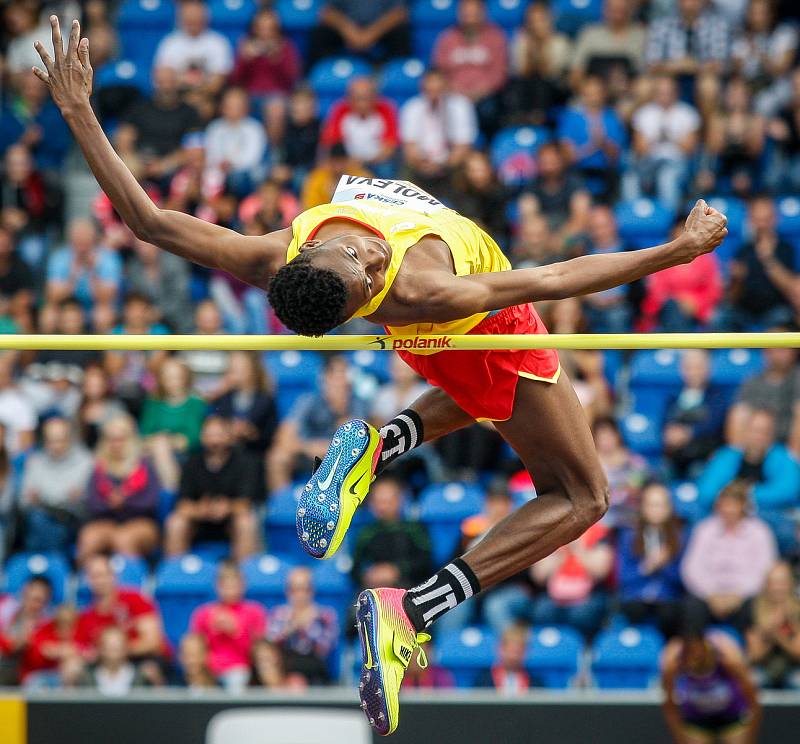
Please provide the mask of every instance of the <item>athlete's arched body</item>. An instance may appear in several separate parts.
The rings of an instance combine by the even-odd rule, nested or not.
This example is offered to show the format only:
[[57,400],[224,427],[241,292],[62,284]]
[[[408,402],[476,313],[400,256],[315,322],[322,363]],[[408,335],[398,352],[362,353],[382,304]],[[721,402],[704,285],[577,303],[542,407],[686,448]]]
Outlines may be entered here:
[[[365,198],[314,208],[296,219],[292,227],[261,237],[247,237],[184,214],[156,208],[113,150],[90,108],[91,71],[87,39],[80,40],[78,22],[74,22],[65,54],[57,19],[51,16],[55,55],[36,44],[46,69],[36,72],[48,85],[98,181],[125,222],[139,238],[202,265],[223,270],[269,292],[277,313],[292,329],[307,333],[324,333],[357,313],[392,330],[412,332],[546,333],[530,302],[591,293],[629,282],[713,250],[726,237],[726,218],[700,200],[688,216],[685,233],[669,244],[639,251],[584,257],[553,266],[513,271],[495,242],[468,219],[440,208],[422,191],[424,211],[390,203],[375,207]],[[403,357],[436,386],[379,432],[358,420],[342,427],[305,492],[298,511],[298,529],[305,548],[321,558],[335,552],[377,469],[414,446],[484,418],[491,419],[534,477],[539,496],[502,521],[474,548],[413,590],[379,589],[362,592],[357,613],[365,658],[361,684],[362,706],[378,733],[388,734],[397,727],[399,685],[414,649],[427,637],[422,630],[456,604],[522,570],[576,538],[606,511],[607,488],[583,411],[553,352],[448,352]]]

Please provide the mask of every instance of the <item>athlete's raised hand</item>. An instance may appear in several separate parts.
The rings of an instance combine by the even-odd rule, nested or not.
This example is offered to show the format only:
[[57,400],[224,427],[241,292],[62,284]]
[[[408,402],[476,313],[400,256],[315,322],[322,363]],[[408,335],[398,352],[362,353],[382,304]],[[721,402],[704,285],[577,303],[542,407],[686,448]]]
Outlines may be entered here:
[[60,26],[57,16],[51,14],[50,21],[52,32],[53,54],[52,58],[41,41],[37,41],[34,46],[40,57],[45,69],[34,67],[33,71],[48,87],[55,103],[64,114],[80,105],[85,105],[91,93],[93,73],[89,56],[89,43],[87,38],[80,39],[80,23],[73,19],[66,52],[64,52]]
[[689,262],[701,254],[711,252],[721,244],[728,233],[727,226],[727,217],[718,210],[708,205],[705,200],[701,199],[696,202],[686,221],[684,231],[689,240],[684,242],[686,253],[686,261]]

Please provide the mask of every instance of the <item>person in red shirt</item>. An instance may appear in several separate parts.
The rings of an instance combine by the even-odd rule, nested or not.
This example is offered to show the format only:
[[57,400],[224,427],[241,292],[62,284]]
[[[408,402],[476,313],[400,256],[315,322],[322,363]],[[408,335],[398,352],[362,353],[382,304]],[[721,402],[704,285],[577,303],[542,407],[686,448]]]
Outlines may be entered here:
[[52,596],[52,584],[46,576],[38,575],[29,579],[22,589],[20,599],[8,594],[0,599],[0,685],[8,685],[15,684],[19,675],[19,664],[21,656],[25,652],[37,630],[50,619],[50,604]]
[[19,669],[19,682],[27,688],[56,687],[61,686],[61,668],[64,663],[75,662],[82,666],[82,658],[87,649],[78,642],[78,613],[72,605],[63,605],[57,609],[53,619],[41,626],[33,633],[20,658]]
[[247,685],[250,675],[250,654],[254,641],[265,636],[267,620],[265,609],[258,603],[244,600],[244,583],[237,562],[228,560],[221,563],[218,571],[216,588],[218,600],[199,607],[194,613],[190,622],[190,630],[202,636],[206,641],[209,653],[208,664],[211,671],[225,688],[232,691],[240,691]]
[[87,580],[92,596],[92,603],[79,617],[76,641],[86,647],[90,658],[96,656],[100,636],[105,628],[113,626],[118,627],[125,632],[129,643],[129,652],[132,659],[145,667],[141,670],[154,682],[158,677],[158,670],[166,667],[169,656],[169,649],[158,610],[155,604],[136,590],[120,588],[107,556],[98,554],[88,559],[85,568]]
[[510,625],[502,634],[498,650],[498,660],[491,668],[479,675],[476,681],[476,687],[492,687],[507,694],[518,694],[527,690],[531,685],[531,679],[524,666],[525,655],[529,636],[527,628],[517,625]]
[[379,178],[391,177],[395,168],[394,157],[399,144],[399,129],[396,109],[391,102],[378,96],[374,81],[367,77],[357,77],[350,82],[347,97],[334,104],[324,124],[321,138],[322,146],[328,149],[339,143],[343,144],[348,156],[366,166]]

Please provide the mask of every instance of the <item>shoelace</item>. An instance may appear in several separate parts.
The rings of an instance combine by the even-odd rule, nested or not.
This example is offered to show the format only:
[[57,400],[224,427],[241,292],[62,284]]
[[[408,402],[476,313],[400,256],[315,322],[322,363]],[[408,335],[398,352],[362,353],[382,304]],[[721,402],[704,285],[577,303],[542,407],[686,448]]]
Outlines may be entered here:
[[418,652],[417,659],[417,663],[421,669],[425,670],[428,666],[428,660],[425,652],[421,645],[431,640],[431,636],[429,634],[420,632],[416,636],[417,648]]

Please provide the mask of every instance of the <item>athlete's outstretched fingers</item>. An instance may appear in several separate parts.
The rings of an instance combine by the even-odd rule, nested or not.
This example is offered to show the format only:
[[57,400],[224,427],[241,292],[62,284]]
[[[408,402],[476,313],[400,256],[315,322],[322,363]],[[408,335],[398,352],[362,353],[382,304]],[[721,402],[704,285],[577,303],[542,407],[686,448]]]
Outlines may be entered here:
[[54,54],[54,59],[56,65],[60,62],[64,55],[62,39],[60,26],[58,18],[55,14],[50,16],[50,21],[52,33],[52,39]]
[[72,60],[77,56],[77,50],[80,37],[80,25],[78,20],[74,19],[71,26],[68,45],[67,54],[66,52],[67,59]]
[[52,58],[41,41],[36,41],[34,45],[36,50],[40,57],[44,66],[48,73],[52,71],[54,63]]
[[49,82],[49,77],[48,73],[36,67],[32,67],[32,71],[36,77],[46,84],[50,83]]
[[93,81],[93,69],[90,61],[89,46],[89,42],[88,38],[83,38],[80,42],[78,48],[78,56],[84,70],[84,74],[88,95],[92,95]]

